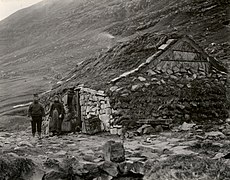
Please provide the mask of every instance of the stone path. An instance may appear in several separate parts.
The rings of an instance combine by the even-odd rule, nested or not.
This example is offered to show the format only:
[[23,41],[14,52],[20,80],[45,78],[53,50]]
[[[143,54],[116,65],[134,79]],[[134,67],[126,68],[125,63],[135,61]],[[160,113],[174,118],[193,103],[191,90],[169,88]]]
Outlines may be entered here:
[[[36,138],[32,138],[30,132],[26,131],[22,131],[14,133],[4,132],[0,132],[0,141],[1,153],[4,154],[11,152],[20,155],[31,157],[40,155],[41,157],[60,158],[65,156],[86,157],[90,159],[90,155],[93,162],[93,159],[101,157],[102,147],[105,142],[109,140],[121,141],[118,136],[112,136],[108,134],[104,134],[92,136],[81,134],[76,135],[74,134],[69,134],[61,136],[45,137],[40,141]],[[188,148],[194,146],[203,142],[194,136],[189,139],[180,137],[173,137],[176,135],[171,132],[165,133],[166,132],[151,136],[136,136],[131,139],[127,139],[124,141],[124,145],[127,152],[127,156],[140,153],[142,157],[143,156],[150,157],[156,157],[160,158],[161,156],[177,154],[196,154],[197,152]],[[225,140],[225,142],[218,141],[218,146],[223,147],[224,145],[228,145],[229,142]],[[215,145],[215,140],[210,142]]]
[[[45,137],[40,141],[36,138],[32,138],[29,130],[14,133],[10,132],[0,132],[0,149],[1,147],[0,155],[7,154],[18,157],[19,156],[25,157],[33,160],[38,167],[44,172],[48,171],[44,163],[51,159],[55,159],[60,161],[68,157],[75,157],[79,162],[86,163],[93,163],[97,164],[104,161],[103,156],[103,146],[107,141],[112,140],[122,142],[120,138],[106,133],[93,136],[90,136],[82,134],[69,134],[61,136]],[[226,139],[219,139],[217,140],[208,138],[211,136],[219,136],[220,132],[216,132],[207,133],[206,138],[201,139],[193,135],[188,136],[189,132],[180,133],[172,132],[164,132],[156,135],[151,135],[135,136],[130,139],[126,139],[124,142],[126,161],[136,162],[150,160],[159,161],[163,161],[172,156],[180,154],[181,155],[195,155],[212,158],[213,159],[221,159],[227,154],[230,146],[230,141]]]

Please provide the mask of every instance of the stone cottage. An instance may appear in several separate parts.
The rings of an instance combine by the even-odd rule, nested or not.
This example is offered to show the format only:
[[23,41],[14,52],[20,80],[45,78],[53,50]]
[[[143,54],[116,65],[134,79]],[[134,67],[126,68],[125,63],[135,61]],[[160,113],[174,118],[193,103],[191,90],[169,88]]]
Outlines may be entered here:
[[123,73],[118,77],[111,80],[108,93],[111,105],[114,110],[114,124],[120,124],[124,120],[132,122],[136,122],[140,120],[152,121],[161,120],[171,120],[176,123],[180,123],[184,121],[203,122],[219,122],[219,120],[224,119],[228,116],[227,108],[226,90],[227,70],[222,64],[212,57],[211,57],[188,36],[184,36],[176,39],[168,39],[165,43],[158,47],[158,50],[143,63],[133,70]]
[[[87,124],[97,119],[102,128],[98,129],[82,129],[86,133],[92,131],[96,132],[102,130],[108,131],[112,125],[121,125],[124,121],[130,123],[135,123],[141,120],[145,121],[156,121],[169,120],[175,123],[182,123],[183,121],[192,122],[218,123],[220,119],[225,119],[228,115],[228,105],[226,93],[227,70],[222,64],[212,57],[211,57],[191,38],[187,36],[176,38],[169,38],[164,41],[154,50],[153,54],[137,67],[130,71],[128,71],[113,79],[108,83],[105,91],[95,90],[81,86],[75,86],[75,92],[78,99],[77,109],[79,109],[78,117],[82,120],[83,127],[89,127]],[[77,77],[75,73],[71,78],[67,79],[65,83],[68,81],[78,81],[73,79]],[[59,90],[62,97],[66,95],[62,90]],[[61,86],[65,87],[66,83]]]

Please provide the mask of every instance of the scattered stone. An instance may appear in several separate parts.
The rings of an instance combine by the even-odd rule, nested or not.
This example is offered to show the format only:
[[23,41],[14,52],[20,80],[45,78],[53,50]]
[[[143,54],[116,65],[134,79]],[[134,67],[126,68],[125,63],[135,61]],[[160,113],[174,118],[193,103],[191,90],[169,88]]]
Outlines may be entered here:
[[145,166],[145,163],[140,161],[137,161],[133,162],[133,163],[132,167],[130,171],[135,174],[144,175],[145,171],[144,164]]
[[157,125],[155,128],[155,131],[159,133],[164,131],[163,130],[163,129],[161,125]]
[[227,135],[225,136],[230,136],[230,126],[228,124],[226,127],[224,127],[223,131],[222,129],[223,134]]
[[148,173],[156,163],[159,163],[159,161],[155,159],[149,159],[145,162],[144,166],[145,170],[145,175],[147,171]]
[[225,128],[225,126],[220,126],[218,129],[221,131],[223,131]]
[[44,177],[43,175],[42,180],[56,180],[54,179],[59,180],[63,180],[67,179],[68,175],[65,173],[60,171],[52,170],[44,174]]
[[163,148],[162,154],[166,154],[166,155],[170,154],[174,154],[172,153],[174,152],[166,148],[164,150]]
[[205,133],[206,137],[206,139],[209,138],[211,139],[216,138],[214,139],[220,138],[224,139],[225,137],[225,136],[222,132],[218,131],[211,131],[213,132],[209,132]]
[[104,160],[101,158],[97,158],[96,160],[95,158],[93,162],[96,163],[102,162]]
[[224,144],[216,142],[213,142],[212,144],[213,146],[217,146],[221,148],[224,147]]
[[150,69],[146,71],[150,74],[148,75],[154,75],[158,74],[151,69]]
[[197,129],[196,132],[199,134],[203,134],[205,132],[201,129]]
[[12,134],[10,133],[4,132],[0,132],[0,137],[2,137],[7,138],[12,136]]
[[173,151],[174,154],[187,155],[196,154],[196,153],[190,150],[185,149],[189,147],[187,146],[177,146],[172,148],[169,150]]
[[11,153],[7,153],[7,155],[12,156],[16,158],[18,158],[20,156],[12,152]]
[[187,141],[179,143],[180,146],[195,146],[197,144],[197,140],[190,140],[192,141]]
[[34,146],[27,141],[23,141],[21,142],[20,143],[19,141],[18,146],[23,146],[32,147]]
[[133,162],[131,161],[126,161],[121,163],[120,163],[118,167],[119,167],[119,171],[122,175],[126,175],[130,172],[133,167]]
[[146,81],[146,78],[142,77],[138,77],[139,80],[143,82],[144,81]]
[[95,157],[92,155],[84,155],[83,158],[83,160],[91,162],[95,162],[94,159],[95,161]]
[[147,139],[143,142],[150,143],[152,144],[152,142],[151,138],[145,138]]
[[177,143],[181,141],[181,139],[177,138],[168,138],[167,141],[171,143]]
[[138,85],[133,85],[131,88],[132,91],[136,91],[137,90],[143,86],[142,84],[136,84]]
[[104,162],[100,164],[99,163],[99,168],[101,169],[107,173],[109,173],[107,174],[113,177],[116,177],[118,174],[118,165],[115,163],[108,161],[106,161]]
[[99,168],[98,168],[97,164],[84,161],[79,161],[81,162],[76,161],[72,166],[72,170],[73,174],[75,174],[79,176],[84,177],[84,179],[93,179],[99,176],[100,172]]
[[144,134],[148,135],[151,134],[155,133],[156,132],[154,128],[151,126],[144,128],[143,133]]
[[55,159],[51,159],[49,158],[44,162],[44,166],[48,168],[58,168],[59,166],[59,161]]
[[157,138],[159,136],[155,134],[154,135],[150,135],[151,138]]
[[188,131],[192,129],[191,128],[195,127],[197,125],[193,123],[188,123],[184,122],[181,126],[181,128],[180,129],[184,131]]
[[64,156],[68,153],[66,151],[62,150],[56,153],[55,154],[55,155],[60,156]]
[[195,138],[199,140],[203,140],[206,139],[202,136],[198,135],[194,136],[197,137]]
[[104,159],[107,161],[117,162],[121,162],[125,161],[125,150],[123,144],[120,142],[116,142],[112,140],[111,140],[107,142],[106,142],[104,146],[103,147]]
[[17,146],[13,149],[16,150],[22,150],[26,147],[19,147]]
[[160,142],[158,143],[154,143],[153,146],[156,147],[158,152],[162,153],[164,149],[168,149],[172,148],[172,145],[168,142]]
[[222,153],[218,153],[211,159],[220,159],[224,157],[225,155]]
[[94,180],[111,180],[114,178],[112,176],[105,174],[104,174],[100,175],[100,176],[93,179]]
[[132,139],[134,137],[134,133],[132,132],[128,132],[126,133],[127,137],[125,138]]
[[99,173],[99,169],[96,164],[90,163],[86,163],[83,165],[83,170],[84,168],[85,172],[88,172],[86,173],[92,176],[92,177],[96,177]]
[[151,127],[151,125],[145,124],[143,125],[139,128],[138,127],[137,132],[141,135],[142,135],[145,128]]
[[151,85],[150,83],[146,83],[144,84],[146,88],[147,87]]

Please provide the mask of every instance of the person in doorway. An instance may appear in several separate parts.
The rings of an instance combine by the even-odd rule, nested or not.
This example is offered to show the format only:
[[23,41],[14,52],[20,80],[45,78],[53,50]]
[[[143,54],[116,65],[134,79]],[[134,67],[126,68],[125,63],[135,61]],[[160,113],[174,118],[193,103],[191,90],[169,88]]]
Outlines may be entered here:
[[34,96],[33,103],[29,106],[28,113],[28,117],[32,117],[31,118],[32,134],[34,138],[35,136],[36,130],[38,133],[39,139],[41,139],[41,129],[42,121],[45,116],[45,111],[43,106],[39,103],[39,99],[38,94],[34,94]]
[[69,112],[71,115],[71,129],[72,129],[71,131],[75,134],[77,130],[79,133],[80,129],[79,126],[80,126],[77,120],[78,120],[78,112],[79,114],[77,107],[78,107],[77,104],[77,99],[74,89],[74,87],[70,88],[69,87],[67,94],[67,106],[69,110]]
[[50,111],[50,115],[52,123],[50,125],[50,130],[53,134],[54,136],[55,134],[59,135],[61,134],[61,130],[62,120],[63,122],[65,112],[63,104],[59,101],[59,98],[56,94],[54,97],[54,101],[52,105],[51,106]]
[[67,93],[67,103],[68,109],[72,110],[70,111],[74,110],[74,106],[73,108],[74,104],[73,102],[74,100],[74,88],[69,88],[68,92]]
[[82,128],[81,115],[80,99],[79,95],[80,91],[79,87],[77,90],[76,88],[74,94],[75,92],[75,94],[73,98],[73,104],[75,115],[76,126],[75,131],[80,132]]

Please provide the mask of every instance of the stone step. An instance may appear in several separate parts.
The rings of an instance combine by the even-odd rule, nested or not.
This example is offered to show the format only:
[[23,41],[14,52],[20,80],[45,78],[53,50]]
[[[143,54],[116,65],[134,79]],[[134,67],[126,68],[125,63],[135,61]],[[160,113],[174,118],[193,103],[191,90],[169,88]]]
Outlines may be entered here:
[[168,126],[173,123],[171,122],[174,120],[170,119],[140,119],[136,122],[139,124],[144,124],[159,125],[166,125]]

